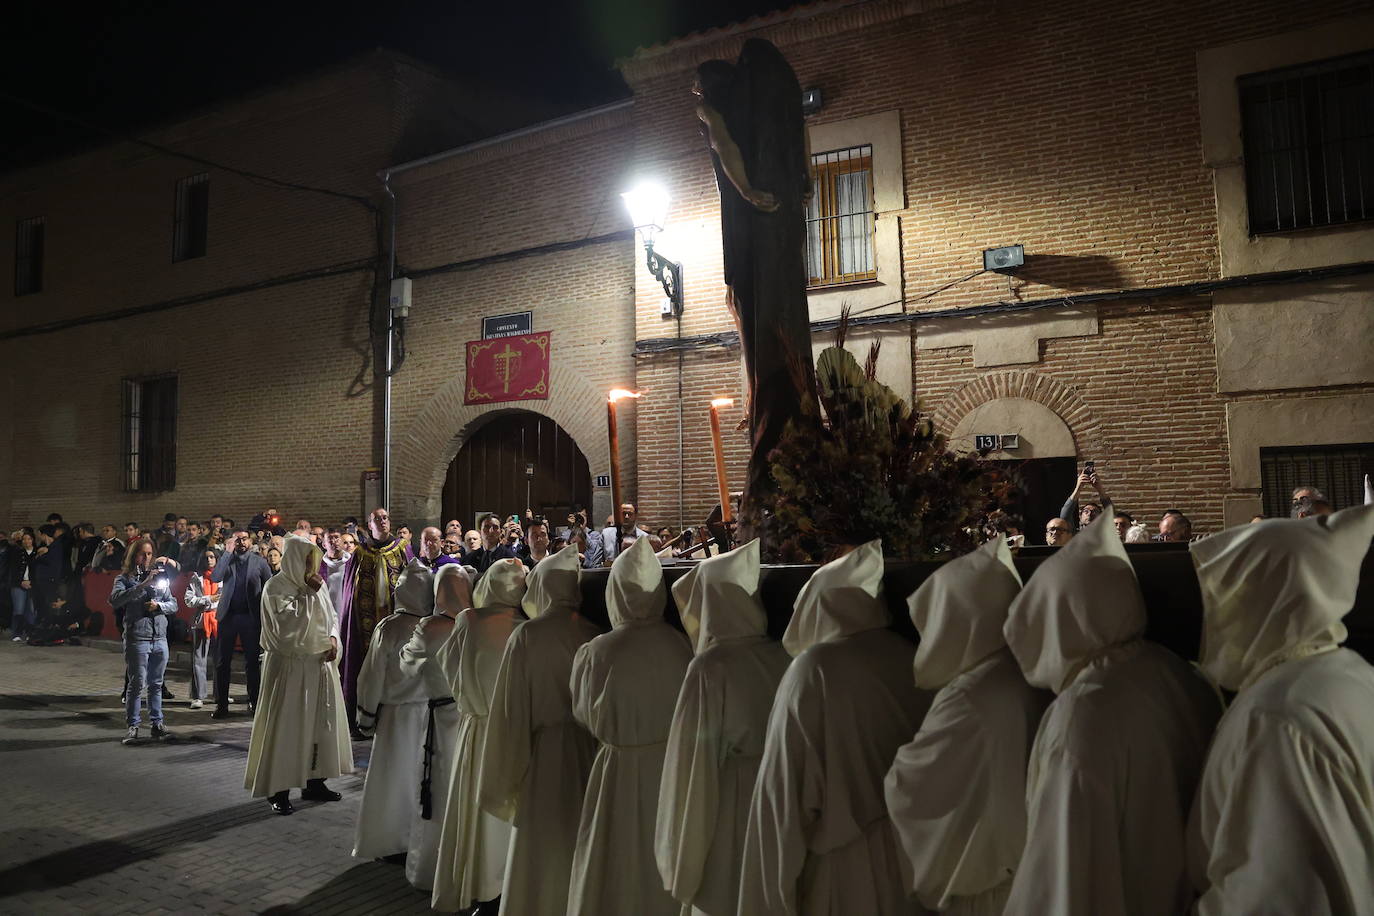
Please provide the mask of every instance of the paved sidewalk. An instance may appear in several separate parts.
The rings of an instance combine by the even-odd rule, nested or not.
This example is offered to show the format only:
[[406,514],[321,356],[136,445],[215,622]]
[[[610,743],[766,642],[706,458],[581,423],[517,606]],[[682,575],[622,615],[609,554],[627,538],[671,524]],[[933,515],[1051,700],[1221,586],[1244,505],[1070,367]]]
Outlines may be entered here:
[[338,804],[300,803],[292,817],[272,816],[265,801],[252,799],[242,785],[251,721],[244,715],[220,721],[209,719],[210,708],[189,711],[187,672],[170,670],[167,682],[178,698],[165,704],[166,724],[175,740],[129,747],[119,744],[126,727],[118,696],[123,667],[121,655],[93,647],[29,647],[6,641],[0,644],[0,767],[6,796],[0,811],[0,913],[428,913],[428,895],[408,886],[400,866],[354,860],[349,856],[369,744],[354,744],[358,773],[330,781],[345,797]]

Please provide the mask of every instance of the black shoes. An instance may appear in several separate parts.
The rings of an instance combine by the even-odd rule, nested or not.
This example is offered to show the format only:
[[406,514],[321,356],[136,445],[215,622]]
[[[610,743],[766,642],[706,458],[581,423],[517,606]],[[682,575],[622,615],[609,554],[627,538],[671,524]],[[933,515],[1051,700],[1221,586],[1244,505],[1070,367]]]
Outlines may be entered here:
[[162,687],[162,698],[165,700],[175,699],[175,695],[167,688],[165,684]]
[[270,807],[273,813],[279,815],[289,815],[294,813],[294,809],[289,800],[289,790],[279,792],[269,797],[269,801]]
[[216,707],[210,716],[213,719],[226,719],[231,715],[228,707]]
[[309,780],[306,786],[301,792],[300,796],[302,800],[329,802],[338,801],[342,799],[341,793],[329,789],[323,779]]
[[151,737],[155,740],[163,740],[171,737],[163,725],[159,723],[151,725]]

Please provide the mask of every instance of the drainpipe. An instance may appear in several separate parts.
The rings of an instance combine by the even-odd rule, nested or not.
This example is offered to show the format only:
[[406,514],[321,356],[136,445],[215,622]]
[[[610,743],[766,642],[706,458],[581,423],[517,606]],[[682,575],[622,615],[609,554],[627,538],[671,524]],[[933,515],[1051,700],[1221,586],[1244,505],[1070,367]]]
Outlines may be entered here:
[[394,370],[395,344],[395,316],[389,304],[391,283],[396,278],[396,196],[390,186],[391,174],[389,170],[382,174],[383,189],[389,204],[389,254],[387,290],[388,305],[386,313],[387,328],[386,339],[386,354],[384,364],[383,411],[383,439],[381,504],[390,510],[392,489],[392,378]]

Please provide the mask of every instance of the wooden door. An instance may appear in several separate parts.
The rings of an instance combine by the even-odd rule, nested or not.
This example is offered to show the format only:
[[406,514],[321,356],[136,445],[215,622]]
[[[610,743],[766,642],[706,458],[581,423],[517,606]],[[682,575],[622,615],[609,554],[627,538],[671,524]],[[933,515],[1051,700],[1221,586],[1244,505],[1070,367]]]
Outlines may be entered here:
[[458,518],[466,529],[475,527],[475,513],[493,511],[504,518],[515,513],[522,516],[528,507],[536,514],[548,515],[552,528],[563,527],[569,507],[575,504],[590,506],[592,489],[588,462],[570,435],[549,418],[527,411],[500,413],[476,431],[461,448],[449,468],[442,494],[443,520]]

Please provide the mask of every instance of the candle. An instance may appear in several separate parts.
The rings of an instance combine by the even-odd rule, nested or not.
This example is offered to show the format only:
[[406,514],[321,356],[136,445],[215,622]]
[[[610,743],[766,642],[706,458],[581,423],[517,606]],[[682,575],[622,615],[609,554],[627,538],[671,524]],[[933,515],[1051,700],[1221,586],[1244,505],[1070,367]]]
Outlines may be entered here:
[[638,398],[642,393],[619,389],[613,389],[608,394],[608,414],[607,418],[611,468],[612,494],[613,503],[612,514],[618,525],[622,500],[620,468],[620,457],[616,402],[624,398]]
[[727,398],[718,398],[710,401],[710,419],[719,495],[722,513],[722,524],[728,524],[731,520],[731,507],[724,458],[719,418],[718,414],[719,408],[732,405],[734,400]]

